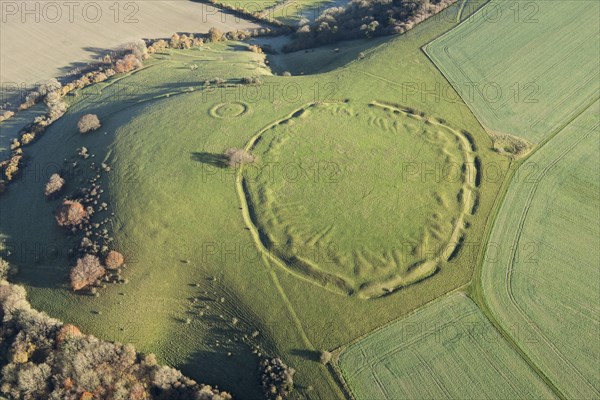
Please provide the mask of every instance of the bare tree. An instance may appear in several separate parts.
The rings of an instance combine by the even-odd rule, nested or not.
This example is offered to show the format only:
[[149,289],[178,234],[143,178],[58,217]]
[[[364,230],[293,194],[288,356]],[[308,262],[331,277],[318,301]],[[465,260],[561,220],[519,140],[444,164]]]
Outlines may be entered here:
[[70,275],[71,285],[74,290],[79,290],[93,283],[105,274],[105,269],[101,264],[97,256],[87,254],[83,257],[77,260],[76,266],[72,268]]
[[83,221],[87,214],[82,204],[76,201],[69,200],[65,200],[58,209],[56,215],[56,219],[59,226],[70,226],[77,225]]
[[124,262],[124,258],[122,254],[116,251],[112,250],[107,254],[107,255],[105,259],[105,264],[107,268],[113,270],[117,269],[122,266]]
[[253,163],[256,159],[256,157],[247,151],[243,149],[235,148],[230,148],[225,151],[225,155],[227,159],[227,165],[231,167],[238,167],[242,165]]

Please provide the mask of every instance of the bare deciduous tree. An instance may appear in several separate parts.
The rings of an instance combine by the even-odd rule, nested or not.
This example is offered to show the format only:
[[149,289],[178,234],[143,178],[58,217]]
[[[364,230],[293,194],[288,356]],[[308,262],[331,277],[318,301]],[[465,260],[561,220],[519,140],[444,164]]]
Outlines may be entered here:
[[105,264],[107,268],[113,270],[117,269],[122,266],[124,262],[124,258],[122,254],[116,251],[112,250],[107,254],[107,255],[105,259]]
[[235,148],[230,148],[225,151],[225,155],[227,159],[227,165],[231,167],[238,167],[242,165],[253,163],[256,159],[256,157],[247,151],[243,149]]
[[104,267],[100,263],[98,257],[88,254],[77,260],[76,266],[72,268],[70,275],[71,285],[74,290],[79,290],[91,284],[104,275],[106,271]]
[[57,222],[60,226],[69,226],[78,225],[85,218],[87,214],[82,204],[76,201],[69,200],[65,200],[58,209],[56,214],[56,218]]

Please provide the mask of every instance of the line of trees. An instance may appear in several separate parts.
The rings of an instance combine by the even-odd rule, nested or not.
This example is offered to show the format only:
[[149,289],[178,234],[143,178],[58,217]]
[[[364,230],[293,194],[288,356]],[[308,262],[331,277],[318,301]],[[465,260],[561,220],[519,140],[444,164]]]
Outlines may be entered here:
[[294,36],[296,40],[282,49],[287,52],[300,50],[327,44],[342,40],[348,40],[404,33],[419,23],[457,1],[455,0],[352,0],[345,6],[328,8],[312,23],[306,19],[302,21]]

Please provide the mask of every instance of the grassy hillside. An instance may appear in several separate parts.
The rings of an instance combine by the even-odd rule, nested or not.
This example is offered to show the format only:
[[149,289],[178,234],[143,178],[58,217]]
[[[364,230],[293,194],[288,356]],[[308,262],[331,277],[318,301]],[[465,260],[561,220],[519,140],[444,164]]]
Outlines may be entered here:
[[473,399],[524,398],[554,398],[552,393],[519,356],[497,332],[473,302],[460,292],[425,306],[406,318],[393,323],[349,346],[340,356],[339,367],[356,400],[383,399],[432,399],[450,398]]
[[[244,146],[265,129],[311,103],[342,103],[362,116],[360,125],[342,125],[339,117],[316,111],[301,128],[310,140],[296,142],[298,153],[286,146],[283,155],[297,161],[309,153],[335,159],[354,169],[349,176],[359,184],[362,176],[382,175],[397,183],[397,191],[387,188],[388,197],[398,192],[397,210],[417,210],[406,235],[413,237],[424,214],[410,185],[417,184],[447,197],[448,209],[429,202],[448,218],[460,218],[456,185],[426,171],[448,164],[445,156],[460,160],[466,151],[482,165],[492,164],[506,170],[509,163],[491,150],[491,140],[462,101],[420,48],[455,25],[459,5],[454,6],[402,36],[372,42],[362,58],[327,73],[292,77],[270,76],[262,57],[240,43],[212,44],[199,49],[158,53],[143,69],[79,92],[67,114],[53,125],[29,151],[29,162],[21,177],[0,200],[2,233],[12,251],[11,260],[20,267],[19,281],[26,284],[33,306],[105,339],[134,343],[140,351],[156,352],[161,360],[230,391],[239,398],[255,398],[260,394],[257,382],[255,346],[263,346],[259,353],[279,355],[296,370],[296,397],[334,399],[343,396],[329,371],[317,361],[319,350],[337,348],[472,280],[476,250],[501,181],[483,177],[463,182],[478,200],[461,221],[462,244],[440,258],[435,273],[390,295],[370,300],[330,291],[282,267],[258,246],[238,191],[239,173],[220,166],[224,149]],[[96,175],[89,174],[91,164],[105,161],[112,171],[101,177],[103,201],[109,202],[116,247],[126,255],[128,265],[123,272],[129,284],[110,285],[97,297],[74,294],[67,287],[69,237],[57,227],[52,215],[59,201],[45,201],[42,187],[52,172],[61,168],[67,180],[67,195]],[[306,200],[307,205],[323,204],[323,209],[344,217],[339,223],[360,231],[359,222],[345,216],[354,214],[352,196],[363,194],[359,185],[337,206],[333,187],[322,193],[288,180],[273,183],[292,197],[303,191],[315,197]],[[424,181],[401,182],[398,157],[412,156],[417,137],[401,136],[416,128],[432,141],[411,159]],[[382,209],[373,215],[366,228],[373,232],[393,221],[397,230],[405,230],[400,220],[387,217],[393,206],[382,201]],[[103,128],[84,137],[76,131],[77,118],[88,111],[99,115]],[[393,112],[410,109],[421,118],[399,126],[398,139],[371,117],[402,121],[405,117]],[[261,76],[262,86],[238,86],[241,77]],[[227,78],[229,87],[204,86],[205,79]],[[83,145],[95,156],[83,161],[75,153]],[[391,155],[368,135],[379,135],[393,151]],[[353,251],[347,235],[339,236],[346,252]],[[465,138],[454,144],[449,128]],[[374,102],[387,106],[387,111],[367,107]],[[267,152],[259,158],[266,161],[273,154]],[[284,224],[299,224],[294,218]]]
[[558,2],[541,0],[526,2],[510,2],[493,0],[459,26],[426,47],[431,58],[452,83],[486,128],[493,132],[515,135],[536,143],[546,138],[584,109],[590,105],[590,101],[597,98],[599,89],[600,39],[599,3],[595,1]]
[[600,103],[596,102],[523,164],[511,184],[493,229],[481,276],[484,298],[493,315],[513,339],[564,395],[570,398],[590,398],[599,396],[600,379],[596,370],[600,348],[596,335],[600,327],[598,297],[600,274],[598,270],[600,232],[597,221],[600,210],[600,183],[598,173],[600,167],[598,159]]

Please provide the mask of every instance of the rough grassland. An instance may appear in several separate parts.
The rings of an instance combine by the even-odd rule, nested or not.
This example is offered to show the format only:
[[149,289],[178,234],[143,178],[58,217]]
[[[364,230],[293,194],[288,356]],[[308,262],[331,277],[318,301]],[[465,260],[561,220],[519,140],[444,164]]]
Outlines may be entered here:
[[590,105],[591,100],[597,98],[600,85],[600,3],[594,0],[564,1],[513,1],[493,0],[459,26],[427,46],[427,52],[431,58],[452,83],[486,128],[493,132],[512,134],[536,143],[548,137],[572,118]]
[[480,399],[553,398],[552,393],[519,356],[497,332],[473,302],[463,294],[458,293],[437,301],[420,309],[408,317],[393,323],[349,346],[340,356],[339,367],[356,400],[435,399]]
[[[472,280],[475,258],[473,247],[464,246],[431,277],[383,298],[368,300],[332,292],[304,280],[276,265],[258,249],[238,195],[236,171],[222,168],[220,155],[229,147],[244,147],[255,134],[312,102],[351,102],[348,104],[390,103],[424,112],[431,121],[445,120],[445,126],[470,133],[482,163],[508,164],[490,149],[491,141],[460,97],[419,91],[420,82],[431,87],[448,87],[444,78],[419,48],[456,25],[457,4],[406,34],[384,41],[372,41],[373,47],[364,50],[365,57],[325,74],[288,77],[269,76],[261,55],[248,51],[244,44],[230,43],[208,46],[199,50],[167,52],[146,63],[146,68],[81,91],[68,113],[27,150],[29,165],[0,201],[2,234],[13,247],[11,260],[20,267],[19,281],[26,284],[32,305],[102,338],[134,343],[140,350],[156,352],[160,359],[184,370],[185,374],[218,384],[240,398],[257,398],[256,357],[243,342],[262,345],[264,354],[278,354],[297,370],[295,394],[300,399],[336,399],[343,396],[327,369],[318,362],[318,350],[337,348]],[[69,266],[65,252],[68,239],[57,227],[52,215],[58,202],[43,199],[43,185],[56,168],[65,168],[68,194],[76,189],[91,163],[105,160],[112,168],[107,181],[103,181],[104,195],[115,214],[114,229],[116,242],[129,260],[124,273],[130,284],[108,286],[98,298],[72,293],[66,285]],[[469,226],[465,241],[477,242],[481,237],[501,180],[482,178],[477,189],[479,201],[475,214],[464,217]],[[236,85],[240,77],[261,75],[262,86],[204,88],[203,80],[221,77]],[[104,126],[86,137],[76,132],[77,119],[84,113],[97,113]],[[74,155],[84,145],[96,156],[84,162]],[[256,329],[261,333],[254,339],[244,339]],[[377,165],[390,159],[378,154]],[[81,167],[72,171],[72,162],[79,160]]]
[[598,373],[600,314],[598,295],[600,291],[600,257],[598,216],[600,211],[599,155],[600,135],[599,123],[600,103],[596,102],[522,165],[509,189],[494,226],[482,271],[483,295],[494,317],[528,356],[567,398],[597,398],[600,394],[600,377]]

